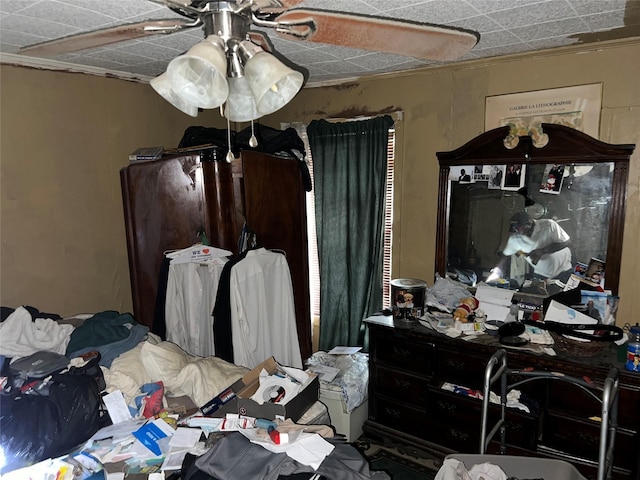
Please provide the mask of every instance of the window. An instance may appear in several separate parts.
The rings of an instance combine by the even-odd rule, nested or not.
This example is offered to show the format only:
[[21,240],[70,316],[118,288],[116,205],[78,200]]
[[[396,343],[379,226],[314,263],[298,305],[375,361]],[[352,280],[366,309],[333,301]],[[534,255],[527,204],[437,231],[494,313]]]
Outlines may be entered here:
[[[383,233],[383,272],[382,276],[383,302],[383,308],[390,306],[390,288],[392,260],[392,241],[394,182],[394,164],[396,148],[396,132],[393,127],[389,132],[387,146],[387,163]],[[314,188],[307,195],[307,223],[309,246],[309,262],[311,315],[314,331],[314,345],[317,338],[316,329],[319,323],[320,307],[320,290],[319,269],[315,223]],[[306,131],[306,125],[299,123],[281,125],[282,128],[291,127],[295,128],[304,143],[307,154],[306,158],[313,184],[313,159]]]

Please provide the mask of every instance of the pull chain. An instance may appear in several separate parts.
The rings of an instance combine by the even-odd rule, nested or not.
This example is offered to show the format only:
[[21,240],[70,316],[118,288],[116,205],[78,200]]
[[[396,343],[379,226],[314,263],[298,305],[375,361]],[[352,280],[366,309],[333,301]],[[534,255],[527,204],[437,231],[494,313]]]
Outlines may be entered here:
[[253,148],[257,147],[258,143],[257,139],[254,132],[254,122],[255,121],[251,120],[251,136],[249,140],[249,146]]
[[231,163],[234,159],[235,158],[232,152],[231,147],[232,149],[231,142],[230,125],[230,121],[227,117],[227,128],[228,152],[226,156],[226,161],[227,163]]

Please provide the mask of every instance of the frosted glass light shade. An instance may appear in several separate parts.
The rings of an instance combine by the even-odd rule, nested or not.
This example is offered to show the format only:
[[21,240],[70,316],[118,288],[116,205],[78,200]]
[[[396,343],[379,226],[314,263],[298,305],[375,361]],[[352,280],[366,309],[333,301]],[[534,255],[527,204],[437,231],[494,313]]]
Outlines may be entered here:
[[170,81],[172,90],[188,102],[199,107],[208,109],[218,107],[226,101],[229,91],[226,76],[226,58],[224,50],[224,44],[219,37],[211,35],[194,46],[186,53],[171,60],[167,68],[167,74]]
[[272,55],[266,52],[260,51],[246,60],[244,72],[255,97],[258,112],[263,116],[274,112],[286,105],[299,91],[302,87],[304,80],[302,73],[289,68]]
[[246,77],[237,77],[235,78],[228,78],[229,88],[229,95],[224,110],[224,116],[234,122],[246,122],[257,119],[262,115],[258,112],[254,96]]
[[190,116],[197,117],[198,111],[198,107],[189,103],[181,98],[177,93],[173,91],[167,74],[164,73],[159,76],[154,78],[150,82],[150,84],[155,91],[175,107]]

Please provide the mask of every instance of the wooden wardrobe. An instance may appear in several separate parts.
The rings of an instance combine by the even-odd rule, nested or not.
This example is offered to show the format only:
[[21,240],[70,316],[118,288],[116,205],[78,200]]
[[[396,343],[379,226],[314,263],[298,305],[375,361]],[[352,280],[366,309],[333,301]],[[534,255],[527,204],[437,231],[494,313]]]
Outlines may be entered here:
[[248,229],[256,234],[257,246],[284,251],[290,268],[296,312],[297,330],[303,361],[312,355],[309,287],[308,242],[306,224],[306,201],[302,167],[298,159],[271,155],[253,151],[245,151],[230,164],[225,161],[226,152],[217,146],[185,154],[174,155],[157,160],[134,162],[120,171],[134,313],[135,320],[149,327],[153,325],[161,270],[165,251],[189,247],[198,242],[203,231],[213,245],[239,254],[237,245],[245,219]]

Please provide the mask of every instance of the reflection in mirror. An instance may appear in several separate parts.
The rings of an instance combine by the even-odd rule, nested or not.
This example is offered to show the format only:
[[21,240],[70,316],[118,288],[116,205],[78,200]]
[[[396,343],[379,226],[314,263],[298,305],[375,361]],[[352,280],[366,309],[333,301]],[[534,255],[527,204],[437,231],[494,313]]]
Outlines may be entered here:
[[502,127],[483,133],[456,150],[438,153],[440,169],[439,212],[436,251],[436,271],[456,278],[470,285],[480,281],[491,282],[504,287],[545,296],[561,290],[572,272],[584,275],[588,269],[594,283],[600,283],[598,276],[604,273],[604,286],[617,294],[623,233],[628,164],[635,145],[613,145],[604,143],[576,130],[559,125],[542,124],[549,141],[541,148],[534,147],[530,137],[520,137],[518,142],[503,143],[508,134],[508,127]]
[[555,282],[536,282],[532,280],[557,279],[565,284],[576,264],[588,265],[591,258],[606,259],[608,230],[612,189],[613,163],[607,162],[601,164],[579,165],[538,164],[528,166],[523,178],[524,186],[512,191],[493,186],[481,173],[471,184],[449,179],[450,206],[447,259],[450,273],[483,281],[508,283],[511,288],[520,289],[530,287],[533,293],[545,293],[547,285],[553,286]]

